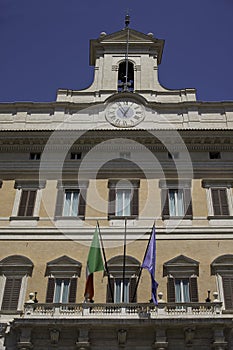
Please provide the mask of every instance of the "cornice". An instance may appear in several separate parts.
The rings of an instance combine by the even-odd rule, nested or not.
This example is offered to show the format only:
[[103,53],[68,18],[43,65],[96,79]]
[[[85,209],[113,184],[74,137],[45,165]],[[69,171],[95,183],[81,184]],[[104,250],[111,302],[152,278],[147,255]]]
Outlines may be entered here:
[[[107,101],[94,101],[86,103],[78,103],[66,101],[52,101],[50,102],[8,102],[0,103],[0,112],[12,110],[13,113],[18,110],[44,110],[53,109],[54,111],[58,108],[77,110],[83,109],[92,106],[97,105],[101,105]],[[184,109],[193,108],[214,108],[218,109],[229,108],[233,108],[233,101],[182,101],[180,102],[147,102],[148,106],[154,109],[160,110],[167,109],[173,109],[173,111],[180,110],[182,106]],[[83,91],[75,90],[64,90],[60,89],[57,91],[71,95],[90,96],[96,97],[96,92],[92,91],[88,93]],[[146,92],[160,95],[167,94],[167,92],[149,90]],[[177,94],[178,90],[172,91],[168,93],[172,94]],[[137,94],[144,93],[141,91],[136,91]],[[132,92],[132,97],[134,95]],[[109,98],[105,99],[108,100]]]

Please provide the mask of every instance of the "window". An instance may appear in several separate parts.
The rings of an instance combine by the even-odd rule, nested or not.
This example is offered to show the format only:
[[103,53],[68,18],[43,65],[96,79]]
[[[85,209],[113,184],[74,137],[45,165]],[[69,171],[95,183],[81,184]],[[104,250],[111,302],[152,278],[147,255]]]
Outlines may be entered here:
[[49,278],[48,283],[46,298],[46,302],[49,303],[73,303],[76,301],[77,279],[78,278]]
[[164,270],[163,275],[167,277],[167,302],[198,302],[198,293],[197,278],[199,271],[199,263],[196,261],[182,255],[181,255],[164,264],[163,269]]
[[213,213],[215,216],[218,215],[229,215],[228,201],[227,196],[227,189],[225,188],[211,188],[211,193],[213,209]]
[[[134,91],[134,66],[132,62],[128,61],[129,62],[124,61],[119,64],[118,77],[118,92],[127,91]],[[127,76],[127,80],[126,78]]]
[[37,192],[37,190],[22,190],[19,206],[18,212],[18,216],[33,216],[34,210],[35,201]]
[[161,195],[161,199],[162,215],[163,219],[175,218],[179,218],[192,219],[192,212],[191,189],[191,185],[190,181],[180,180],[182,181],[168,181],[160,180]]
[[76,216],[78,215],[79,205],[79,194],[80,194],[79,190],[65,190],[64,196],[63,211],[63,216]]
[[71,152],[70,157],[71,160],[76,160],[81,159],[81,153],[80,152],[78,153]]
[[211,275],[215,275],[216,276],[217,288],[219,296],[220,301],[223,302],[223,307],[227,310],[233,310],[233,255],[231,254],[227,254],[217,258],[212,262],[211,267]]
[[49,277],[48,279],[48,283],[46,297],[46,303],[73,303],[76,301],[77,285],[77,277],[80,277],[81,271],[81,267],[82,267],[81,263],[67,256],[63,256],[48,263],[47,262],[47,266],[45,275]]
[[84,182],[77,184],[78,183],[67,182],[63,184],[59,181],[58,186],[57,201],[56,205],[55,218],[73,218],[77,217],[81,219],[85,219],[86,199],[86,194],[88,183]]
[[37,221],[39,218],[39,210],[41,198],[42,190],[45,187],[46,183],[45,181],[29,181],[22,180],[15,182],[15,188],[17,189],[11,218],[9,219],[13,220],[21,218],[24,220],[36,219]]
[[29,158],[31,160],[40,160],[41,156],[41,153],[39,152],[35,153],[30,153]]
[[27,258],[22,256],[14,255],[16,256],[11,256],[4,259],[0,262],[0,309],[5,313],[12,313],[18,310],[22,310],[25,297],[27,280],[28,276],[32,276],[33,263]]
[[121,303],[123,302],[127,303],[132,302],[137,302],[136,285],[138,276],[140,269],[140,263],[134,258],[126,255],[125,264],[125,278],[123,278],[123,256],[118,256],[109,260],[108,265],[109,272],[111,277],[108,282],[107,291],[107,302]]
[[209,218],[213,217],[216,218],[223,218],[228,217],[232,215],[232,194],[231,189],[232,185],[232,181],[224,180],[203,180],[202,185],[206,189],[207,197],[208,210],[209,214]]
[[108,185],[109,189],[109,219],[116,218],[125,218],[123,217],[132,218],[136,218],[138,215],[138,195],[139,181],[135,180],[111,180]]
[[217,151],[218,152],[214,151],[210,151],[212,152],[209,152],[209,158],[212,159],[221,159],[221,153]]

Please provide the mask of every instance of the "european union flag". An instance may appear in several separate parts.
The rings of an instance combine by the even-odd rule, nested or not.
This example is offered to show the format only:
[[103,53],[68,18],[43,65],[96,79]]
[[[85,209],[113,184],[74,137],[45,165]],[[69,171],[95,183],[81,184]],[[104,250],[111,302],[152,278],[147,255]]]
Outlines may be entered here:
[[155,275],[156,255],[156,235],[155,226],[153,226],[151,235],[150,240],[148,245],[147,250],[145,254],[144,260],[142,264],[142,268],[144,268],[148,270],[151,276],[152,290],[152,299],[155,305],[156,304],[157,306],[157,295],[156,297],[158,284],[155,280]]

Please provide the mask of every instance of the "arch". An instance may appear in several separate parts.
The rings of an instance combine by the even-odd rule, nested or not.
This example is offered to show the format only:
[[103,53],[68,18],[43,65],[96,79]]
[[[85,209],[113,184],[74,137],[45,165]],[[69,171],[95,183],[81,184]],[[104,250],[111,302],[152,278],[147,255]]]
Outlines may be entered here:
[[134,91],[134,63],[130,61],[126,62],[126,60],[123,61],[119,63],[118,74],[118,92],[127,91]]
[[220,256],[215,259],[214,260],[211,264],[211,275],[214,275],[218,273],[221,274],[232,274],[233,272],[233,254],[227,254]]
[[[122,277],[123,271],[124,256],[123,255],[119,255],[112,258],[107,262],[109,271],[110,273],[113,277]],[[126,256],[125,259],[125,276],[128,277],[132,277],[133,275],[137,276],[139,274],[140,268],[140,262],[135,258],[131,256]]]
[[12,274],[10,275],[19,274],[27,274],[30,276],[32,275],[32,271],[34,266],[31,260],[28,258],[24,256],[20,255],[12,255],[5,258],[0,261],[0,273],[3,274]]

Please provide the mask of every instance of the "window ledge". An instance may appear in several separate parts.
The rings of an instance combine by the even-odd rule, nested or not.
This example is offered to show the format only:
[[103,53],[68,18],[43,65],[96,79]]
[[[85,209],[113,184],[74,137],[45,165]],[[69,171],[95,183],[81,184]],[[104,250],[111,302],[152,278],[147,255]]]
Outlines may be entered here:
[[229,215],[210,215],[212,216],[207,216],[207,219],[210,220],[232,220],[233,218],[233,216]]
[[85,217],[83,216],[56,216],[55,215],[54,220],[68,220],[66,221],[73,220],[85,220]]
[[163,215],[162,218],[162,220],[192,220],[193,218],[193,216],[192,215],[178,216]]
[[40,217],[39,219],[39,216],[12,216],[8,219],[11,221],[17,220],[22,221],[32,221],[34,220],[39,221]]
[[118,216],[112,215],[108,215],[108,220],[133,220],[138,218],[138,215],[124,216]]

